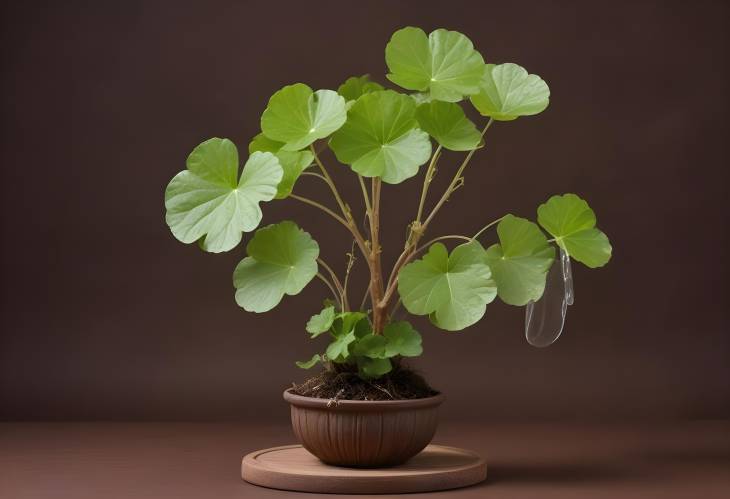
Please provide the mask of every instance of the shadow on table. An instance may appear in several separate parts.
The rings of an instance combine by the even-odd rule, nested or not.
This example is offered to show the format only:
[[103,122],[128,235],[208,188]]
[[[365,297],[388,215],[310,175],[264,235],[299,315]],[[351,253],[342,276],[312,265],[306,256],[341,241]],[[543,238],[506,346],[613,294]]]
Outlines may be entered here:
[[629,481],[639,477],[638,471],[618,466],[614,463],[608,462],[584,462],[580,463],[564,462],[495,462],[489,464],[487,480],[484,484],[506,483],[511,482],[518,483],[578,484],[606,482],[616,482]]

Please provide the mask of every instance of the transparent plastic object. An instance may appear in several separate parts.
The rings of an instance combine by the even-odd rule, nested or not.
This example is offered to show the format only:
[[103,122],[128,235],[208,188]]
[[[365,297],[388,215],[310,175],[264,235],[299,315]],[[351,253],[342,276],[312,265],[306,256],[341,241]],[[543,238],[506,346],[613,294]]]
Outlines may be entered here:
[[545,289],[542,297],[536,302],[531,301],[526,305],[525,328],[525,335],[528,343],[536,347],[546,347],[554,343],[561,335],[564,327],[568,305],[572,305],[574,301],[574,292],[571,265],[569,256],[561,247],[559,258],[551,267],[547,275]]

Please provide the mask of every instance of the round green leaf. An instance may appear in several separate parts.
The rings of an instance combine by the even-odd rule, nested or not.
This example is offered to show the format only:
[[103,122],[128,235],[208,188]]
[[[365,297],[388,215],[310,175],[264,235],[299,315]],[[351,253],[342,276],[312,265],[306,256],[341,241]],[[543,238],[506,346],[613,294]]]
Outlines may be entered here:
[[330,305],[326,307],[318,314],[312,316],[306,325],[306,331],[312,335],[312,339],[327,331],[331,328],[335,318],[335,307]]
[[238,153],[234,144],[228,139],[212,138],[197,146],[187,158],[187,169],[174,177],[167,187],[165,193],[166,221],[174,236],[184,244],[199,241],[203,250],[216,253],[230,250],[240,242],[243,232],[249,232],[255,229],[263,218],[259,203],[273,199],[283,175],[283,170],[277,158],[269,152],[257,152],[251,155],[245,164],[239,181],[238,176]]
[[476,240],[455,247],[450,256],[444,245],[440,243],[433,244],[422,258],[403,267],[399,274],[398,290],[406,310],[416,315],[429,315],[431,322],[438,327],[450,331],[461,330],[477,322],[485,313],[487,304],[494,300],[497,293],[496,283],[492,280],[490,269],[486,262],[484,249]]
[[546,237],[537,225],[523,218],[507,215],[502,220],[497,227],[500,244],[495,244],[487,249],[487,260],[497,287],[498,296],[507,304],[521,306],[526,304],[530,301],[536,301],[542,296],[545,286],[547,273],[555,257],[554,247],[549,244]]
[[486,65],[487,71],[481,85],[479,93],[471,96],[471,101],[475,108],[484,116],[488,116],[498,121],[509,121],[521,116],[535,115],[541,112],[548,106],[550,93],[548,86],[539,76],[527,73],[525,69],[518,65],[510,63],[497,65],[491,64]]
[[283,170],[283,176],[277,187],[276,199],[282,199],[288,197],[291,193],[295,184],[302,172],[312,164],[313,156],[311,152],[307,151],[286,151],[281,149],[285,144],[270,139],[261,133],[252,139],[248,146],[250,154],[257,151],[271,152],[278,158]]
[[387,78],[398,85],[409,90],[428,91],[433,99],[451,102],[458,102],[465,96],[477,93],[485,71],[485,65],[481,54],[473,48],[472,42],[460,32],[437,29],[427,36],[421,28],[407,27],[394,33],[386,47],[386,62],[390,71]]
[[349,345],[356,341],[356,337],[353,329],[349,333],[336,336],[334,340],[327,346],[326,353],[327,357],[334,362],[339,363],[346,362],[349,357]]
[[265,312],[275,307],[285,295],[296,295],[312,280],[318,271],[317,260],[319,253],[319,247],[309,234],[290,221],[284,221],[258,230],[247,246],[248,256],[239,263],[233,274],[233,280],[236,291],[235,297],[238,304],[248,312]]
[[248,150],[249,154],[251,154],[258,151],[276,153],[280,151],[285,144],[271,139],[262,133],[259,133],[252,139],[248,146]]
[[385,358],[381,358],[357,357],[358,371],[358,375],[364,379],[374,379],[386,374],[392,370],[392,365],[389,359]]
[[360,97],[349,110],[346,124],[336,132],[331,139],[330,146],[340,162],[350,165],[354,171],[366,177],[381,177],[385,183],[397,184],[417,174],[419,166],[428,161],[431,153],[431,145],[428,134],[417,128],[418,124],[415,118],[416,103],[408,96],[387,90],[369,93]]
[[341,127],[346,119],[345,99],[332,90],[319,90],[315,92],[307,85],[301,83],[285,86],[270,98],[268,105],[261,118],[261,130],[269,139],[284,143],[283,150],[294,151],[304,148],[318,139],[325,138]]
[[359,77],[350,77],[339,87],[337,92],[348,101],[354,101],[364,94],[376,91],[383,90],[383,86],[375,82],[371,81],[369,75],[363,75]]
[[423,342],[421,336],[407,321],[402,321],[387,324],[383,331],[383,335],[387,340],[384,353],[384,357],[393,357],[398,355],[406,357],[415,357],[421,355],[423,351],[421,343]]
[[607,236],[602,232],[595,228],[596,220],[595,214],[586,201],[574,194],[565,194],[551,197],[548,201],[538,207],[538,223],[553,236],[558,245],[564,249],[571,257],[591,268],[601,267],[611,259],[612,248]]
[[352,349],[353,356],[365,356],[371,358],[384,358],[387,339],[381,335],[376,335],[372,333],[368,333],[357,340]]
[[417,120],[421,129],[425,131],[445,148],[454,151],[467,151],[477,148],[482,137],[476,127],[467,117],[459,104],[439,101],[432,101],[418,106],[416,113]]

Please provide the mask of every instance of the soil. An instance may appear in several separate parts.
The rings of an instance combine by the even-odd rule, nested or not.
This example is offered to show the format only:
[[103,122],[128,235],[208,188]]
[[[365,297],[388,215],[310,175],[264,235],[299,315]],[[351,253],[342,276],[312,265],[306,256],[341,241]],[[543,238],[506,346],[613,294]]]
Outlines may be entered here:
[[439,393],[428,385],[424,378],[416,372],[403,365],[396,365],[391,372],[375,380],[364,380],[358,377],[356,367],[338,366],[324,370],[315,376],[299,384],[293,383],[292,392],[298,395],[323,399],[342,400],[400,400],[424,398],[433,396]]

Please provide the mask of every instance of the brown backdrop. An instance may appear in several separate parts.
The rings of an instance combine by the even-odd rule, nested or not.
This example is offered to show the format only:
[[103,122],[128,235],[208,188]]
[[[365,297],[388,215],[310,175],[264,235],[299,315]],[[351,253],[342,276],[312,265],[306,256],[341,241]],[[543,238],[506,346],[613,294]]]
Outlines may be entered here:
[[[524,342],[523,310],[495,303],[479,325],[450,335],[417,321],[425,337],[425,355],[415,363],[449,398],[447,417],[485,419],[730,417],[728,313],[728,4],[721,2],[289,2],[52,2],[2,8],[2,332],[0,338],[0,416],[4,419],[190,419],[287,418],[279,391],[305,375],[292,365],[323,346],[307,340],[303,325],[327,293],[317,281],[267,315],[247,315],[233,301],[231,274],[244,249],[216,256],[176,242],[164,223],[163,190],[194,145],[211,136],[231,137],[242,149],[258,128],[258,119],[270,94],[285,84],[303,80],[316,88],[334,88],[349,75],[370,73],[384,83],[384,47],[394,29],[407,25],[456,29],[468,34],[490,62],[514,61],[543,76],[552,88],[551,106],[540,116],[497,125],[468,171],[466,185],[441,213],[432,234],[470,232],[507,211],[534,218],[536,206],[553,193],[575,191],[589,200],[615,247],[613,262],[602,270],[575,269],[576,296],[563,337],[553,347],[540,351]],[[286,200],[265,205],[264,224],[292,217],[316,237],[327,260],[342,266],[349,243],[341,228],[308,208]],[[384,192],[386,261],[392,262],[416,205],[420,184],[412,180]],[[356,184],[342,169],[336,177],[359,209]],[[323,200],[326,193],[305,179],[300,189]]]

